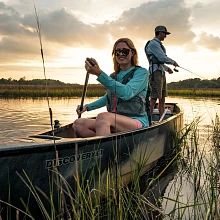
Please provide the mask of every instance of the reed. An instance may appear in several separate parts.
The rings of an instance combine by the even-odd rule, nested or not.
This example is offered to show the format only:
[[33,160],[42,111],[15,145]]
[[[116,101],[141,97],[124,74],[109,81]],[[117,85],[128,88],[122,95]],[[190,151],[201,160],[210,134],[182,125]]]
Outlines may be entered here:
[[200,89],[194,88],[192,89],[172,89],[168,90],[169,96],[177,96],[194,97],[220,97],[220,89]]
[[[69,86],[71,85],[65,86],[59,86],[49,85],[47,86],[48,90],[45,89],[45,86],[41,85],[0,85],[0,97],[9,98],[24,98],[29,97],[33,98],[42,97],[48,97],[46,96],[53,97],[80,97],[82,96],[83,86]],[[87,91],[86,96],[89,97],[99,97],[104,95],[105,91],[104,87],[100,86],[97,86],[89,85]]]
[[208,134],[208,138],[203,136],[202,132],[197,129],[201,119],[196,120],[191,124],[192,128],[187,137],[187,140],[184,144],[180,159],[178,162],[179,170],[176,180],[173,184],[172,188],[175,192],[176,198],[163,197],[163,199],[169,206],[167,204],[168,216],[172,219],[212,219],[216,220],[219,219],[220,208],[219,206],[220,202],[219,179],[219,172],[220,164],[219,160],[220,156],[219,151],[220,136],[219,132],[220,126],[218,114],[216,117],[210,130],[206,131]]
[[[50,97],[82,97],[83,85],[73,84],[75,85],[66,84],[68,85],[47,85],[47,90],[44,85],[26,85],[0,84],[0,97],[9,98],[24,98],[29,97],[33,98],[42,97],[47,97],[47,95]],[[220,97],[220,90],[218,89],[187,89],[173,90],[174,89],[167,91],[169,92],[169,96],[175,96],[196,97]],[[86,95],[88,97],[99,97],[103,96],[106,92],[106,90],[103,85],[95,84],[90,84],[92,85],[88,85],[88,87]]]

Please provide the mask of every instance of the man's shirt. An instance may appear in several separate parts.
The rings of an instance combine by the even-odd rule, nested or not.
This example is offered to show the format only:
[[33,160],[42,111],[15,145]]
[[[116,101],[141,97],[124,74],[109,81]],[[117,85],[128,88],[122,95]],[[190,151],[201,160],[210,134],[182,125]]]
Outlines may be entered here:
[[[174,64],[174,60],[170,59],[172,58],[167,57],[166,53],[163,50],[161,45],[162,45],[161,41],[159,39],[155,37],[155,38],[151,40],[146,49],[146,53],[150,55],[153,54],[161,63]],[[152,60],[149,65],[149,70],[150,74],[151,74],[157,70],[161,70],[164,74],[166,70],[167,72],[168,67],[164,64],[154,64],[153,65]]]

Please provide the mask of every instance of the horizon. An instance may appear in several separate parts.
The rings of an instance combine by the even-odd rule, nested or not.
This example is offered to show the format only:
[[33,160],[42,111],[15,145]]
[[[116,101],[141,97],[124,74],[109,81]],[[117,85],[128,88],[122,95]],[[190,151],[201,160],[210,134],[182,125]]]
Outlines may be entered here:
[[[167,84],[173,83],[177,83],[183,81],[191,80],[200,79],[201,81],[205,80],[206,81],[218,80],[220,77],[216,78],[208,79],[202,79],[198,77],[194,77],[196,78],[190,78],[177,81],[168,82]],[[84,84],[75,83],[73,82],[74,83],[70,82],[64,82],[60,80],[54,79],[46,79],[46,80],[51,80],[58,81],[62,83],[69,84],[76,84],[81,85],[83,86]],[[40,80],[45,80],[45,79],[46,78],[40,78],[30,79],[26,79],[25,75],[24,78],[25,76],[25,81]],[[11,78],[11,80],[14,80],[19,81],[19,80],[24,77],[22,77],[19,79],[12,79],[14,78],[8,77],[10,78],[5,79],[7,78],[0,78],[0,80],[4,79],[5,80],[9,80]],[[91,84],[101,84],[98,82],[96,83],[88,83],[88,85]]]

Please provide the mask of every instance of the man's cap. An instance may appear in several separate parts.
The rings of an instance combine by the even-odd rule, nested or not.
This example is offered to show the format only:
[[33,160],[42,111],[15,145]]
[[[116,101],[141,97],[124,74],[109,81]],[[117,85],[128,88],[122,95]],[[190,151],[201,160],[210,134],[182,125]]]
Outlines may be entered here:
[[155,29],[155,32],[163,32],[167,34],[168,35],[172,33],[168,32],[166,27],[161,25],[159,27],[158,25]]

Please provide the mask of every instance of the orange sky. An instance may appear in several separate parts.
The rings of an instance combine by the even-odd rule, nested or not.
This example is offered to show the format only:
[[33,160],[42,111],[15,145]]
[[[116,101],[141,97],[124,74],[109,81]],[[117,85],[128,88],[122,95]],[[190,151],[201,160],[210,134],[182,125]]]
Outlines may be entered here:
[[[168,82],[181,80],[191,78],[198,78],[198,74],[203,79],[210,79],[220,77],[220,56],[219,52],[220,44],[220,18],[219,14],[220,8],[219,0],[201,0],[198,2],[194,0],[187,1],[179,0],[150,1],[138,0],[117,1],[113,0],[61,0],[37,0],[35,3],[39,17],[41,27],[41,31],[47,78],[59,80],[65,82],[84,84],[85,75],[84,62],[86,57],[94,57],[103,71],[109,74],[113,71],[112,60],[111,55],[113,43],[120,37],[128,37],[133,40],[138,50],[140,65],[148,69],[148,63],[144,53],[144,47],[146,42],[154,37],[154,28],[158,25],[165,25],[171,33],[163,43],[167,50],[167,55],[174,60],[181,66],[195,73],[195,74],[179,69],[179,72],[171,75],[167,75]],[[28,0],[9,0],[0,2],[0,68],[1,78],[9,78],[18,79],[25,76],[27,79],[44,78],[40,50],[39,40],[36,31],[36,19],[34,15],[34,9],[33,2]],[[91,76],[88,83],[96,83],[96,76]]]

